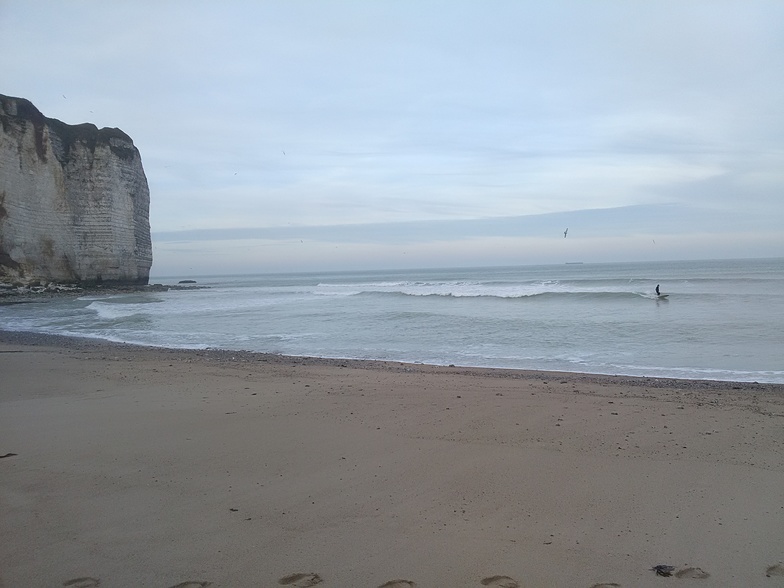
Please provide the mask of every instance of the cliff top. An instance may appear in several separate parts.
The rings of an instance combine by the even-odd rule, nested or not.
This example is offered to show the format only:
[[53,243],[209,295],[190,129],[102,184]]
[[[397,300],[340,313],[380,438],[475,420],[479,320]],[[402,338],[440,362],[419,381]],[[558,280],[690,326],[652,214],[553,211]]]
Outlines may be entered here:
[[[39,137],[43,126],[49,126],[61,139],[63,150],[67,154],[75,143],[79,142],[88,145],[93,151],[96,144],[110,144],[110,139],[119,139],[133,146],[133,140],[119,128],[111,128],[105,127],[100,129],[92,123],[86,123],[71,125],[56,119],[44,116],[33,103],[24,98],[7,96],[0,93],[0,121],[5,129],[10,118],[20,119],[32,123],[36,129],[36,133]],[[43,158],[44,146],[37,144],[39,156]]]

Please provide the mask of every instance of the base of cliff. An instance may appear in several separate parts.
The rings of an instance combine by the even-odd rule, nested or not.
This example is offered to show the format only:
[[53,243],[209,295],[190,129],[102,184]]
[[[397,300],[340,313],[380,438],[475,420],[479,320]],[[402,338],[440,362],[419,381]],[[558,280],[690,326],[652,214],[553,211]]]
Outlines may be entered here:
[[76,296],[102,294],[107,295],[130,293],[159,292],[164,292],[172,290],[188,290],[209,288],[207,286],[193,285],[136,284],[112,284],[108,285],[84,284],[79,285],[54,283],[29,285],[15,284],[0,282],[0,304],[9,304],[27,302],[43,302],[48,299],[63,296]]

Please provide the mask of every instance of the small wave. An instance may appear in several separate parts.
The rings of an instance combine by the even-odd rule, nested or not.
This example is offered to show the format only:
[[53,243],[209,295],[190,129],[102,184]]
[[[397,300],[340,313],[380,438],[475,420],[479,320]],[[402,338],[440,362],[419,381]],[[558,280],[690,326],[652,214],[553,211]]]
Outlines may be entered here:
[[588,300],[593,299],[599,300],[614,299],[644,299],[657,300],[656,296],[641,292],[624,291],[531,291],[485,292],[445,291],[405,291],[399,290],[386,292],[372,291],[357,292],[353,295],[372,296],[430,297],[443,298],[480,298],[510,300],[533,299],[563,299],[568,298]]
[[459,292],[476,292],[484,286],[481,282],[463,281],[450,282],[428,281],[389,281],[387,282],[373,282],[338,284],[319,284],[313,294],[325,296],[352,296],[366,294],[403,294],[412,295],[447,294],[460,295]]
[[100,300],[96,300],[87,305],[87,309],[93,311],[99,319],[113,321],[135,317],[140,317],[146,314],[142,308],[139,308],[139,303],[125,304],[112,303]]
[[692,367],[673,367],[630,365],[600,364],[588,364],[584,371],[612,375],[620,375],[654,377],[682,379],[697,380],[784,383],[784,371],[778,370],[762,370],[758,371]]
[[409,280],[330,284],[326,283],[319,283],[314,290],[314,295],[329,296],[387,295],[399,295],[425,297],[434,296],[457,298],[498,298],[511,299],[528,298],[547,295],[612,296],[624,295],[653,298],[647,284],[617,282],[613,284],[551,280],[524,282],[455,280],[434,281],[420,280]]

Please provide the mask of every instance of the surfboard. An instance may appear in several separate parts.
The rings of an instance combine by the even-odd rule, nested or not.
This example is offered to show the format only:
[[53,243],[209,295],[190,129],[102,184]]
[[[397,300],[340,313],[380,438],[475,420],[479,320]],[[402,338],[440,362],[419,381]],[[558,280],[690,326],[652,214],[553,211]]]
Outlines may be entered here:
[[655,298],[662,300],[660,299],[665,299],[670,295],[666,294],[660,294]]

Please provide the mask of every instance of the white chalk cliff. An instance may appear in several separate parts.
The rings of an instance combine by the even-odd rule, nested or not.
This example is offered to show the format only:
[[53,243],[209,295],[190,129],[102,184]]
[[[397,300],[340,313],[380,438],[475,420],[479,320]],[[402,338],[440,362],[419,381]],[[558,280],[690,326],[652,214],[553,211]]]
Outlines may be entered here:
[[28,100],[0,95],[0,281],[29,283],[34,282],[142,284],[148,283],[152,257],[149,218],[149,190],[140,155],[131,138],[119,129],[99,128],[92,124],[68,125],[58,120],[47,118]]

